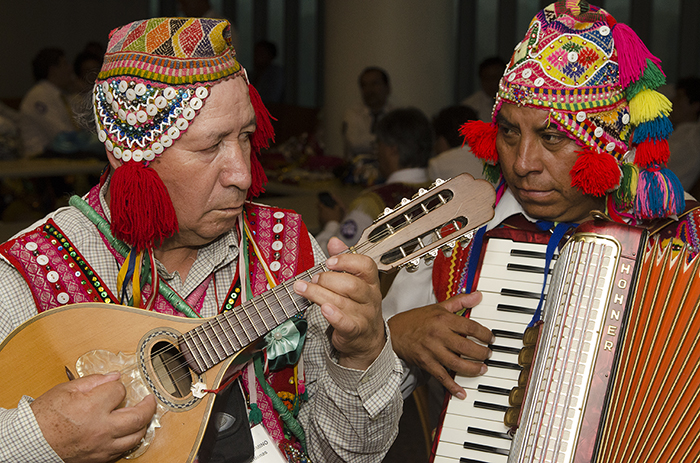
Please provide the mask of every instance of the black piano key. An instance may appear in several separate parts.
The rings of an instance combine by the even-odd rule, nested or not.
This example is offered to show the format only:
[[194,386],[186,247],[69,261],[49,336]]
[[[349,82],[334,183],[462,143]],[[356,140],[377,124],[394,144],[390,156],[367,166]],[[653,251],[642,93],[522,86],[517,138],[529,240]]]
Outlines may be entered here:
[[463,447],[466,449],[475,450],[495,454],[507,456],[509,455],[509,450],[488,446],[481,444],[474,443],[468,442],[464,442]]
[[459,461],[461,462],[459,463],[488,463],[488,462],[481,460],[477,460],[469,458],[461,457]]
[[508,396],[510,395],[511,390],[498,387],[480,384],[477,387],[477,391],[482,392],[501,395]]
[[519,354],[521,350],[520,348],[505,346],[495,345],[491,344],[487,346],[491,350],[495,352],[507,353],[515,355],[519,355]]
[[513,313],[519,313],[531,315],[535,314],[535,309],[524,307],[506,304],[502,304],[498,303],[496,307],[498,311]]
[[[509,263],[507,266],[507,270],[526,273],[540,274],[544,274],[544,267],[540,267],[521,264]],[[550,275],[552,272],[552,268],[548,272]]]
[[473,427],[467,427],[467,433],[489,437],[505,439],[506,440],[512,441],[512,436],[507,433],[485,429]]
[[[510,254],[512,256],[531,258],[546,259],[546,252],[541,252],[528,250],[518,249],[511,249]],[[556,256],[552,257],[556,259]]]
[[514,332],[505,330],[493,329],[492,334],[496,337],[506,338],[511,339],[518,339],[522,340],[523,338],[523,333]]
[[513,363],[487,359],[487,360],[483,362],[485,364],[490,367],[494,367],[507,369],[518,370],[522,370],[522,367],[520,365]]
[[540,293],[536,293],[527,291],[524,291],[507,288],[502,288],[500,294],[506,296],[519,297],[523,298],[539,300],[540,298]]
[[497,411],[505,413],[505,412],[511,407],[502,405],[479,401],[475,401],[474,404],[474,408],[484,409],[488,410]]

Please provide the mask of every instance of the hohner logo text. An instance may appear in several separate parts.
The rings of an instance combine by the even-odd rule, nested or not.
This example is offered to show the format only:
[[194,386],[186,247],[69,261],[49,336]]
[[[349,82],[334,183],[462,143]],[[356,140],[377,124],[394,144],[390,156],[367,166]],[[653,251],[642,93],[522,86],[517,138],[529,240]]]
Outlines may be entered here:
[[[606,326],[604,331],[605,335],[613,338],[616,336],[619,329],[620,316],[624,306],[625,298],[628,293],[631,265],[621,262],[620,266],[614,287],[612,297],[613,305],[611,305],[609,312],[609,320],[612,322]],[[603,348],[608,351],[612,352],[614,347],[614,343],[612,339],[606,339],[603,344]]]

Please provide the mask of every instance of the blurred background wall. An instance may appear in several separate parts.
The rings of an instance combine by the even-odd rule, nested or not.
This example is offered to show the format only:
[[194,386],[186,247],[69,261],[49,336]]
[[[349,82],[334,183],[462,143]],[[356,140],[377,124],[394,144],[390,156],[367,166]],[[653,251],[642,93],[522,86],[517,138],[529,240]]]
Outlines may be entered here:
[[[328,155],[341,155],[340,122],[345,108],[361,100],[356,78],[364,66],[375,65],[387,68],[392,83],[394,104],[417,106],[431,116],[440,108],[460,101],[478,88],[477,69],[480,61],[495,54],[507,60],[515,43],[522,37],[532,16],[549,1],[523,0],[211,0],[211,6],[233,22],[237,29],[239,59],[245,67],[252,67],[253,44],[263,38],[278,45],[277,63],[284,67],[286,76],[285,103],[292,106],[317,109],[319,136]],[[178,0],[0,0],[0,99],[18,101],[32,85],[30,64],[33,56],[43,47],[54,46],[63,48],[71,61],[89,41],[97,41],[106,46],[109,30],[134,20],[161,15],[178,15]],[[681,77],[700,74],[700,0],[599,0],[591,2],[607,9],[620,21],[630,24],[648,45],[652,52],[661,58],[670,85]]]

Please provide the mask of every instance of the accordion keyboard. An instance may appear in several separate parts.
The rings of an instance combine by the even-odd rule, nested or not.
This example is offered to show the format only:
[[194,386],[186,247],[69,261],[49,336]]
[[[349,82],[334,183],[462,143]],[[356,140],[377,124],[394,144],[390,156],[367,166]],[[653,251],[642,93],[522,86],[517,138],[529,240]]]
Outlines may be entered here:
[[[483,296],[482,302],[471,310],[470,318],[491,329],[496,339],[492,347],[492,356],[487,362],[489,367],[486,374],[476,378],[456,376],[455,381],[466,389],[467,395],[465,401],[451,397],[447,406],[433,463],[506,463],[512,441],[504,420],[511,389],[517,386],[522,368],[518,365],[518,356],[523,344],[523,334],[532,318],[539,301],[543,286],[546,245],[541,244],[516,242],[506,239],[492,238],[487,242],[477,287]],[[553,259],[549,269],[555,265]]]

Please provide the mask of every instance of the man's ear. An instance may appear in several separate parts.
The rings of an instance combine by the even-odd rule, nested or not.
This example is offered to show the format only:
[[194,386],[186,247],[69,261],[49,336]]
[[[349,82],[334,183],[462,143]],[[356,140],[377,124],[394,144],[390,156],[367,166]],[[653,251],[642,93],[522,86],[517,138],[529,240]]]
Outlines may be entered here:
[[122,162],[114,157],[113,153],[105,148],[106,155],[110,165],[113,171],[115,170],[122,165]]

